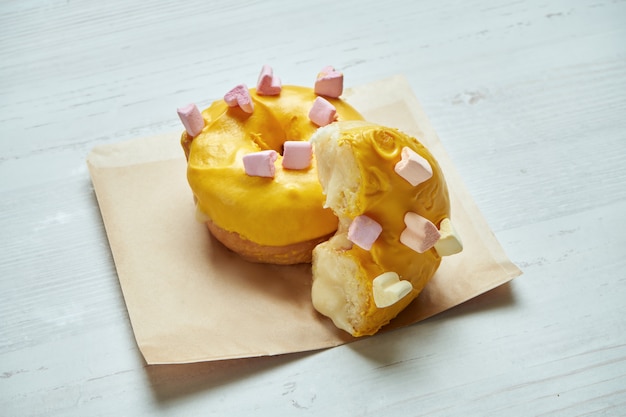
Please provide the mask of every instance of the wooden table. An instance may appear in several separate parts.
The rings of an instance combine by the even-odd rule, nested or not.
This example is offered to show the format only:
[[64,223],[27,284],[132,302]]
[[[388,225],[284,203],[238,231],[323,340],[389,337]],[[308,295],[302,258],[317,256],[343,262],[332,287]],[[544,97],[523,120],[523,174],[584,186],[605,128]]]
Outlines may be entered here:
[[[272,415],[378,416],[382,415],[483,416],[626,415],[626,3],[622,1],[457,1],[231,2],[6,0],[0,4],[0,387],[1,416]],[[422,323],[332,349],[273,357],[170,366],[146,366],[136,345],[84,157],[94,146],[181,129],[174,108],[193,100],[203,106],[242,80],[255,80],[262,63],[271,63],[290,84],[308,85],[318,69],[330,63],[346,73],[346,84],[355,86],[397,74],[405,74],[470,191],[510,258],[525,271],[521,278]]]

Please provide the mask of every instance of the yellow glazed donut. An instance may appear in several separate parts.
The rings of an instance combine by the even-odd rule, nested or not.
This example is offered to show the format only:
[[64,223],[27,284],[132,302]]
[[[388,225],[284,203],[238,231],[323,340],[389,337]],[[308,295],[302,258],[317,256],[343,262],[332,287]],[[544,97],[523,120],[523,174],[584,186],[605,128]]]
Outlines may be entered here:
[[198,216],[219,241],[248,260],[276,264],[312,263],[312,302],[315,309],[332,320],[337,327],[355,336],[372,335],[395,317],[415,299],[440,265],[441,257],[462,251],[462,245],[450,220],[450,206],[446,182],[439,166],[429,151],[415,139],[397,130],[363,121],[358,112],[339,98],[343,87],[343,75],[328,66],[319,73],[314,88],[283,86],[268,66],[264,65],[255,90],[240,84],[201,113],[194,104],[177,110],[185,128],[181,141],[188,163],[187,177],[195,198]]
[[331,318],[336,326],[356,336],[370,335],[375,333],[414,300],[438,268],[442,255],[450,255],[461,250],[460,242],[451,227],[448,191],[441,169],[431,154],[415,139],[397,130],[363,122],[347,122],[333,124],[319,129],[311,140],[315,150],[320,180],[326,196],[326,206],[334,211],[340,222],[336,236],[314,248],[312,300],[315,308],[321,313]]
[[[331,210],[323,207],[324,198],[318,178],[315,157],[311,154],[309,166],[290,169],[283,166],[287,142],[302,141],[307,142],[321,124],[344,120],[361,120],[361,115],[343,100],[329,96],[322,97],[311,88],[279,85],[269,68],[264,67],[257,88],[249,89],[241,84],[200,113],[193,105],[178,110],[186,130],[180,139],[188,161],[187,178],[195,198],[200,219],[205,222],[213,235],[227,247],[251,261],[278,264],[290,264],[310,262],[313,247],[329,238],[337,229],[338,220]],[[246,165],[253,157],[260,157],[261,170],[272,169],[265,177]],[[316,114],[311,110],[321,102],[322,107],[318,114],[330,116],[326,122],[312,121]],[[275,90],[270,90],[270,82],[263,86],[262,77],[269,72]]]

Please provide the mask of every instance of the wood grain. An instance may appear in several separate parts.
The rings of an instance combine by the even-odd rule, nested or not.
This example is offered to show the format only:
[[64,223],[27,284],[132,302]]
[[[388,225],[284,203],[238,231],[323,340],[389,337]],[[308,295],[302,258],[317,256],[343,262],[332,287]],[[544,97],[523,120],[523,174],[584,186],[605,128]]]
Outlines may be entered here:
[[[489,2],[485,0],[297,2],[106,1],[7,0],[0,3],[0,408],[6,416],[165,415],[396,415],[557,416],[626,414],[626,257],[626,98],[626,2],[617,0]],[[510,257],[525,271],[520,279],[420,324],[329,350],[303,354],[180,366],[146,367],[137,350],[84,159],[93,146],[180,129],[174,108],[192,101],[203,107],[242,80],[253,85],[262,63],[271,63],[285,83],[308,85],[321,67],[330,63],[345,72],[348,87],[400,73],[406,75],[467,186]]]

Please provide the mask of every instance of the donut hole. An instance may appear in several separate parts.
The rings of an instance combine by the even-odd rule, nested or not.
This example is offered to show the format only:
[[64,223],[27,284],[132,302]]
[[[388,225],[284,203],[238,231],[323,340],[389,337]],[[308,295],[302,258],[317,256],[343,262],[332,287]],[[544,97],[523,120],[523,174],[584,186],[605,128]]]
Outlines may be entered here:
[[267,103],[254,99],[255,107],[253,116],[240,118],[237,122],[240,126],[240,130],[244,132],[248,132],[248,138],[261,150],[274,150],[282,156],[284,156],[284,143],[287,141],[308,141],[316,129],[306,117],[297,114],[281,113],[271,108],[271,100],[266,99]]

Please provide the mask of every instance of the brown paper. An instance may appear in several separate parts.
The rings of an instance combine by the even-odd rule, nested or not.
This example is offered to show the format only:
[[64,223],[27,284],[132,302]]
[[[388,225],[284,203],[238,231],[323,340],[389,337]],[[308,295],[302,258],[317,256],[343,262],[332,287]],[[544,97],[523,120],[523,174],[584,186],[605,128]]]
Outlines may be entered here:
[[[355,339],[334,327],[330,320],[316,313],[310,301],[311,265],[288,266],[260,265],[244,261],[213,239],[204,226],[196,221],[192,195],[186,180],[186,164],[179,142],[179,132],[96,147],[88,157],[88,164],[138,347],[148,364],[183,363],[280,354],[333,347]],[[398,128],[420,139],[438,160],[448,181],[452,205],[452,219],[464,242],[463,253],[445,258],[435,276],[423,292],[387,329],[414,323],[450,308],[504,283],[521,274],[520,270],[509,261],[463,184],[405,79],[398,76],[346,91],[344,97],[370,121]]]

